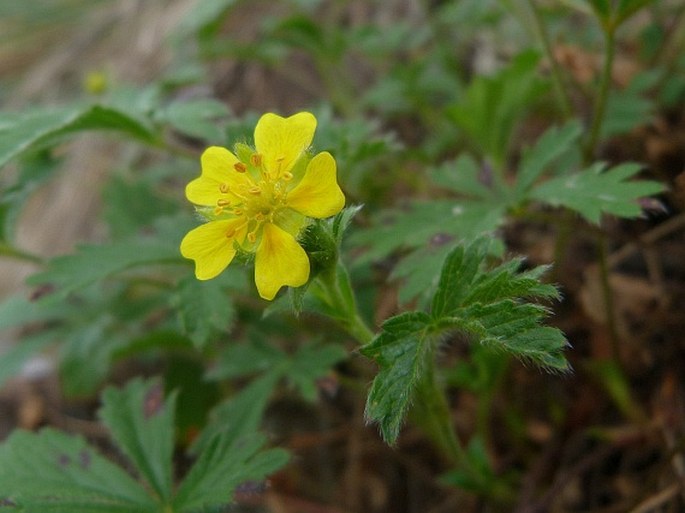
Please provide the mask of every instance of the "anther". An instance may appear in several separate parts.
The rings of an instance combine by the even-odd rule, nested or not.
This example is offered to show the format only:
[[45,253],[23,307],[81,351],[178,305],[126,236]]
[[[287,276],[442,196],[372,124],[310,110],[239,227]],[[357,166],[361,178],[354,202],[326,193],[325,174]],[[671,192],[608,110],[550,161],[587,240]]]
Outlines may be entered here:
[[262,155],[258,153],[255,153],[250,156],[250,163],[255,167],[261,167],[262,163]]
[[235,216],[242,216],[243,214],[243,210],[239,208],[234,208],[232,212]]
[[256,186],[254,186],[250,188],[248,192],[253,195],[260,195],[262,191],[260,187]]
[[246,164],[245,164],[242,162],[237,162],[234,164],[234,168],[236,172],[242,173],[246,172],[247,168]]
[[249,232],[247,235],[249,242],[254,243],[256,240],[256,233],[254,232]]
[[229,238],[229,239],[234,237],[236,232],[236,230],[232,228],[226,232],[226,237]]
[[225,194],[229,192],[229,185],[225,183],[221,183],[219,187],[220,192]]
[[293,179],[293,174],[287,171],[283,173],[282,174],[282,179],[285,181],[289,181]]
[[217,205],[220,207],[225,207],[230,205],[230,201],[226,199],[221,199],[217,200]]

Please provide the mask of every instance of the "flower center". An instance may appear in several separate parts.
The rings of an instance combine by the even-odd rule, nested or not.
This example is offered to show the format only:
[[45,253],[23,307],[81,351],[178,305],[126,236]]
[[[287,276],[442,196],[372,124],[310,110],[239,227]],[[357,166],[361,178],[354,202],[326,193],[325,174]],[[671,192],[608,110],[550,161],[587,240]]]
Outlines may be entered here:
[[227,232],[226,237],[232,238],[246,227],[248,242],[255,243],[264,223],[274,223],[274,217],[281,210],[287,207],[287,195],[289,183],[294,176],[288,172],[280,172],[280,164],[275,175],[264,168],[262,156],[255,152],[250,158],[249,165],[243,162],[237,162],[229,172],[239,174],[229,183],[220,183],[219,190],[221,197],[217,201],[215,212],[216,216],[228,213],[244,221]]

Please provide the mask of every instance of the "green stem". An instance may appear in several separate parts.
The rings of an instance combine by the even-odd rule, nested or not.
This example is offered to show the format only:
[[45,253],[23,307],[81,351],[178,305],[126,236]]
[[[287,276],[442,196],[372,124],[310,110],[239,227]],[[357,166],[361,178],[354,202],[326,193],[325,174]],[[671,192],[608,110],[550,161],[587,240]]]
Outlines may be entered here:
[[43,259],[36,255],[23,251],[8,244],[4,242],[0,242],[0,257],[7,257],[26,262],[38,264],[42,264],[44,263]]
[[609,278],[608,253],[606,238],[602,232],[598,234],[599,239],[597,243],[599,254],[599,268],[603,297],[606,313],[606,322],[609,333],[613,359],[618,362],[619,360],[619,340],[614,313],[614,306],[613,295]]
[[416,389],[416,399],[414,403],[414,417],[416,421],[445,453],[449,459],[478,480],[479,476],[473,467],[466,451],[457,437],[452,425],[449,406],[443,388],[437,382],[432,362],[426,362],[425,373]]
[[344,294],[340,285],[340,280],[344,280],[344,284],[347,289],[352,290],[348,275],[345,268],[339,265],[323,273],[320,277],[320,281],[322,284],[327,297],[327,301],[330,307],[341,315],[340,321],[345,330],[358,341],[362,345],[369,343],[374,338],[375,334],[368,326],[359,313],[355,299],[353,294]]
[[535,4],[534,0],[526,0],[532,12],[536,28],[538,33],[546,55],[551,67],[552,82],[559,101],[563,116],[567,119],[571,117],[573,113],[572,104],[567,90],[564,84],[560,68],[554,54],[548,32],[537,5]]
[[590,134],[585,147],[584,155],[586,163],[591,161],[595,153],[600,136],[612,78],[612,71],[615,52],[615,29],[611,26],[605,26],[603,31],[605,38],[605,56],[602,74],[600,81],[599,91],[594,105],[592,125],[590,130]]

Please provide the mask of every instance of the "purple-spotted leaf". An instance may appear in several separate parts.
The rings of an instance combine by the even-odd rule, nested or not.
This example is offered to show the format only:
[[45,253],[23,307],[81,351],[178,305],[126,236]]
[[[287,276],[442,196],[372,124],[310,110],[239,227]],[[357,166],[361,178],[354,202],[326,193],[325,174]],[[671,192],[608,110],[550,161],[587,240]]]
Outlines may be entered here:
[[10,506],[7,510],[28,513],[157,513],[160,505],[147,493],[145,489],[123,470],[106,459],[86,443],[83,438],[69,435],[47,428],[38,433],[17,430],[0,447],[0,506]]

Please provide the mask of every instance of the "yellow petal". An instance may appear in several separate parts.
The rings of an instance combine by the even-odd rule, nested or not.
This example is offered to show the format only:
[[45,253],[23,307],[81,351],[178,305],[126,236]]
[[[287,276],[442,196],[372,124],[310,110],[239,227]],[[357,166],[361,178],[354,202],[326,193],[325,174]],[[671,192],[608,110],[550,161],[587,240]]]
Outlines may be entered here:
[[201,165],[202,169],[201,176],[188,184],[185,191],[187,199],[196,205],[215,206],[218,199],[231,199],[226,194],[221,192],[220,188],[223,183],[231,187],[237,187],[248,183],[247,177],[235,170],[234,166],[238,161],[237,157],[226,148],[214,146],[206,149],[201,156]]
[[328,217],[336,214],[344,207],[345,197],[337,182],[336,175],[336,162],[330,153],[324,152],[318,154],[309,162],[303,178],[288,194],[287,203],[289,207],[309,217],[320,218]]
[[290,170],[296,161],[311,144],[317,124],[316,119],[311,113],[301,112],[287,118],[271,113],[264,114],[258,122],[254,132],[256,150],[262,157],[264,165],[273,177],[278,177],[282,173]]
[[282,286],[298,287],[304,285],[309,277],[310,268],[308,256],[292,235],[273,224],[267,222],[263,229],[262,241],[256,252],[255,269],[255,280],[259,294],[263,298],[269,300],[273,299]]
[[[215,277],[219,274],[230,264],[236,253],[234,245],[234,240],[242,241],[245,236],[245,227],[239,227],[245,223],[242,218],[228,220],[212,221],[202,225],[190,231],[183,239],[180,247],[181,253],[184,257],[195,261],[195,274],[198,280],[207,280]],[[231,232],[235,232],[233,237],[227,237]]]

